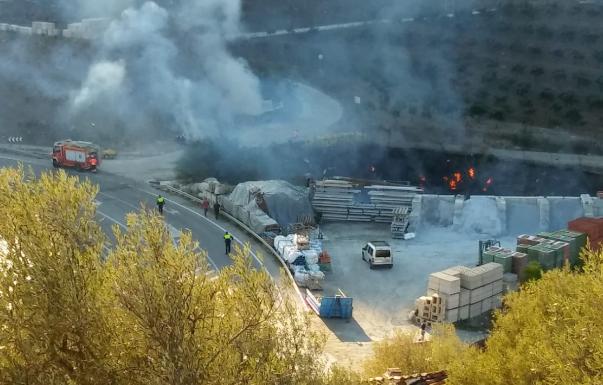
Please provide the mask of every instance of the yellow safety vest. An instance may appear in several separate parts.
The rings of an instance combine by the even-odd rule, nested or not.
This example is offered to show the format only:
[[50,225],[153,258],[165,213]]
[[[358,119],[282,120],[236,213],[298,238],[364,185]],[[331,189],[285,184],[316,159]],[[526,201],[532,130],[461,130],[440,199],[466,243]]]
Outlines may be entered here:
[[158,199],[157,197],[157,202],[158,204],[162,204],[164,203],[164,199],[163,197],[159,197]]
[[232,235],[230,234],[225,234],[224,237],[225,240],[230,240],[232,239]]

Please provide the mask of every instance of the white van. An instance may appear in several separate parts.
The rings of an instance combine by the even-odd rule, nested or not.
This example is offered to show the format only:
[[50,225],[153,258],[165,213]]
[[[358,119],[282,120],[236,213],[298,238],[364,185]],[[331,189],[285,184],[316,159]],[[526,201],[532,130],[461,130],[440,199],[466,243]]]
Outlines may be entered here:
[[390,246],[387,242],[383,241],[368,241],[362,249],[362,259],[368,262],[371,269],[375,266],[386,266],[391,269],[393,265],[393,254]]

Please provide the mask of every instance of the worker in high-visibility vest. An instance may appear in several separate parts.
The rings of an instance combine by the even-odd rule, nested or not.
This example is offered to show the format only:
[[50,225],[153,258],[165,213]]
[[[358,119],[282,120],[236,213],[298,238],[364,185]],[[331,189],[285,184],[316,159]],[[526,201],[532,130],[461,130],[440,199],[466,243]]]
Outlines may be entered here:
[[232,236],[227,230],[224,235],[224,239],[225,243],[226,254],[228,254],[231,252],[231,248]]
[[163,207],[165,203],[165,198],[160,195],[157,198],[156,202],[158,209],[159,213],[162,214],[163,214]]

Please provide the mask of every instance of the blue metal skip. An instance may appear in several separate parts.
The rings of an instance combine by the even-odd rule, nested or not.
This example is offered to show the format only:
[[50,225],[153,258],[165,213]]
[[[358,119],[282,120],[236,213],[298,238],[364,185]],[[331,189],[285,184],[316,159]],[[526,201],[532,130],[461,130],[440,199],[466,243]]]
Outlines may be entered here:
[[352,318],[353,304],[353,299],[347,296],[342,292],[340,290],[340,295],[322,297],[320,301],[308,290],[306,290],[306,300],[308,304],[320,317],[327,318],[339,318],[348,319]]

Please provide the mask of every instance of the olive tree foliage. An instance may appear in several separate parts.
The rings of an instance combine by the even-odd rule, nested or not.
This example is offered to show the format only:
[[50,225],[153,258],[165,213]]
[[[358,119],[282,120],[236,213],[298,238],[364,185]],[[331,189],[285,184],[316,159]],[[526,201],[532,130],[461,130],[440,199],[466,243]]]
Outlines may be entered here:
[[249,246],[236,250],[233,264],[223,269],[215,279],[210,278],[206,254],[195,251],[197,246],[188,233],[182,237],[177,247],[172,246],[170,235],[161,218],[150,213],[130,214],[127,220],[128,230],[125,234],[116,228],[117,245],[115,251],[109,258],[113,288],[117,297],[114,319],[128,341],[135,341],[136,348],[127,350],[128,360],[142,375],[141,382],[147,384],[262,384],[266,383],[293,384],[316,383],[321,379],[313,362],[320,357],[321,340],[306,327],[307,323],[285,299],[264,270],[253,269]]
[[585,251],[581,256],[584,262],[583,271],[555,270],[544,273],[540,279],[526,283],[520,291],[505,297],[506,309],[498,313],[491,336],[487,341],[486,350],[478,354],[461,355],[449,368],[448,384],[457,385],[489,384],[494,385],[513,384],[517,385],[546,384],[603,384],[603,320],[600,310],[603,306],[603,252]]
[[188,234],[183,235],[177,246],[173,244],[163,219],[145,210],[128,216],[126,230],[114,229],[116,241],[104,263],[100,256],[107,241],[95,219],[95,186],[59,171],[36,177],[22,169],[1,169],[0,174],[0,247],[0,384],[240,384],[306,384],[337,383],[332,377],[326,377],[320,358],[323,338],[309,330],[309,322],[277,287],[266,272],[253,266],[249,247],[235,250],[232,264],[214,275],[210,273],[206,256]]
[[451,362],[455,360],[461,352],[468,350],[474,351],[457,338],[454,328],[451,324],[435,324],[431,333],[432,340],[417,344],[415,335],[406,331],[399,331],[392,337],[376,343],[373,349],[373,356],[364,363],[364,373],[366,377],[381,376],[387,368],[397,367],[401,369],[402,373],[408,374],[437,371],[447,369]]
[[105,238],[94,218],[96,188],[89,183],[81,183],[63,173],[42,175],[39,179],[21,169],[0,169],[0,234],[2,246],[0,258],[0,382],[4,384],[62,384],[66,383],[93,384],[100,378],[116,378],[118,375],[111,359],[111,336],[102,303],[105,292],[105,278],[99,258]]

